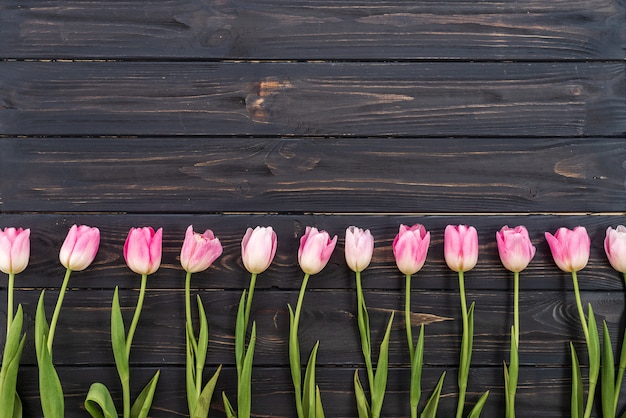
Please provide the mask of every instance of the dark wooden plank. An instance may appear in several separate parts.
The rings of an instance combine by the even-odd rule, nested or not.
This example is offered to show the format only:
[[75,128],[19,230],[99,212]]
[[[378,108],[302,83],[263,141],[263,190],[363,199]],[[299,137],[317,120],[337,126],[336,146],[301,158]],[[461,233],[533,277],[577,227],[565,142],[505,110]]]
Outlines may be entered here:
[[626,131],[626,112],[624,100],[624,63],[491,63],[449,62],[390,63],[270,63],[35,62],[0,62],[0,132],[7,135],[281,135],[416,136],[593,136],[620,135]]
[[[534,416],[538,413],[547,418],[560,418],[569,415],[569,368],[544,368],[522,367],[516,401],[516,409],[519,416]],[[291,383],[288,368],[253,368],[253,383],[252,416],[292,417],[296,415]],[[95,381],[101,381],[109,387],[116,403],[120,405],[121,395],[115,369],[111,366],[95,369],[88,367],[63,367],[58,369],[65,392],[66,418],[82,417],[86,415],[82,405],[89,387]],[[320,388],[326,417],[357,417],[352,384],[353,368],[328,368],[318,367],[316,377]],[[179,368],[160,367],[161,375],[150,416],[155,418],[184,416],[188,415],[184,387],[184,370]],[[502,373],[501,367],[488,368],[471,369],[467,401],[471,406],[483,391],[490,389],[489,398],[484,410],[484,416],[500,416],[504,408]],[[405,368],[390,368],[388,387],[383,407],[383,416],[409,417],[408,402],[409,371]],[[24,416],[36,416],[40,414],[37,386],[37,371],[32,367],[23,367],[20,371],[20,380],[18,388],[24,402]],[[236,395],[236,371],[227,366],[220,375],[209,416],[223,416],[224,410],[220,392],[225,391],[232,401]],[[441,416],[453,416],[456,406],[456,374],[448,369],[439,410]],[[134,396],[151,377],[157,367],[135,368],[131,368],[131,383]],[[425,368],[422,381],[423,389],[422,406],[442,372],[442,368]],[[624,400],[619,403],[618,411],[624,411]],[[622,386],[622,400],[626,394],[626,390]]]
[[548,3],[537,0],[510,2],[431,1],[427,2],[379,1],[365,0],[340,2],[280,0],[234,0],[209,3],[197,0],[142,1],[113,1],[5,0],[0,7],[0,26],[3,30],[0,40],[0,56],[10,58],[174,58],[247,59],[442,59],[622,59],[624,55],[624,3],[617,0],[559,0]]
[[451,140],[414,138],[382,139],[354,138],[347,139],[155,138],[129,139],[96,138],[42,139],[2,138],[0,144],[0,209],[6,212],[26,211],[205,212],[253,211],[284,212],[494,212],[623,211],[626,206],[625,176],[626,148],[624,138],[548,139],[497,139]]
[[64,270],[58,261],[58,252],[69,228],[75,223],[100,227],[102,238],[100,248],[94,264],[85,271],[76,273],[70,285],[80,289],[112,289],[116,286],[126,289],[136,289],[139,285],[137,276],[128,269],[123,258],[123,247],[129,228],[148,225],[164,228],[164,237],[162,265],[149,283],[152,289],[182,289],[184,274],[178,259],[186,228],[192,223],[197,230],[212,229],[222,242],[224,252],[207,273],[199,273],[192,281],[193,288],[242,290],[249,285],[249,277],[240,260],[240,243],[247,227],[271,226],[277,231],[278,245],[276,259],[257,283],[257,289],[298,290],[303,275],[297,263],[297,250],[306,226],[315,226],[339,237],[337,247],[327,267],[310,282],[311,289],[354,289],[354,275],[346,266],[343,251],[343,240],[347,226],[355,225],[372,230],[376,243],[372,263],[364,273],[364,287],[370,289],[403,290],[403,277],[396,267],[393,256],[392,243],[400,224],[423,223],[431,233],[431,245],[424,268],[415,276],[415,289],[456,291],[456,275],[446,266],[443,255],[443,234],[447,224],[466,224],[475,226],[478,230],[480,247],[478,264],[467,276],[467,289],[494,291],[512,291],[512,277],[502,266],[496,249],[495,234],[503,225],[526,225],[537,251],[535,258],[522,275],[522,290],[572,290],[570,277],[558,269],[554,263],[544,236],[545,231],[555,232],[559,227],[586,226],[592,241],[590,261],[587,267],[579,273],[581,288],[585,290],[623,292],[623,279],[608,263],[603,247],[606,227],[626,223],[624,216],[583,216],[527,215],[474,216],[466,214],[438,216],[420,214],[408,215],[157,215],[141,214],[133,215],[111,214],[107,215],[61,214],[3,214],[0,218],[0,226],[31,227],[31,257],[29,267],[20,275],[16,285],[21,288],[57,288],[61,283]]

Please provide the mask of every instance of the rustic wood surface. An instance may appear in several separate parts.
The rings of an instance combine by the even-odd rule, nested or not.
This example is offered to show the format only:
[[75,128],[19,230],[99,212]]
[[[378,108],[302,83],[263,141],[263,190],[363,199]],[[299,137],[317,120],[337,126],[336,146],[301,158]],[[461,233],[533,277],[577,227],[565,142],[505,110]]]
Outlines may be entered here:
[[[518,416],[569,417],[570,376],[569,341],[582,353],[585,347],[570,277],[555,267],[543,232],[584,225],[593,240],[589,265],[579,274],[583,300],[592,304],[599,320],[607,320],[614,348],[621,344],[626,318],[623,278],[609,266],[602,245],[606,227],[626,223],[626,5],[623,0],[489,1],[421,1],[113,0],[4,0],[0,6],[0,225],[32,228],[30,267],[17,277],[16,301],[25,307],[27,340],[18,383],[26,417],[41,417],[33,339],[35,308],[40,292],[45,289],[47,310],[52,310],[64,272],[57,255],[69,227],[77,222],[101,228],[101,248],[91,268],[72,274],[55,341],[55,360],[65,392],[67,418],[88,416],[82,404],[91,383],[101,381],[111,387],[116,402],[122,401],[108,335],[112,290],[119,285],[122,307],[134,306],[140,279],[125,266],[121,250],[129,227],[150,225],[164,230],[163,265],[148,281],[148,294],[130,359],[134,395],[158,368],[163,371],[150,417],[188,416],[184,382],[184,274],[178,259],[186,226],[215,231],[225,251],[209,270],[192,276],[192,292],[201,296],[209,316],[210,336],[206,374],[223,365],[210,416],[224,416],[221,391],[235,398],[234,323],[239,297],[250,281],[240,259],[240,241],[247,227],[273,226],[279,236],[274,264],[259,277],[251,315],[259,327],[253,374],[253,416],[294,417],[295,411],[287,359],[288,305],[296,302],[302,275],[297,263],[298,241],[308,224],[339,235],[338,246],[327,267],[312,278],[305,297],[300,334],[303,357],[319,339],[318,378],[327,417],[357,417],[352,380],[355,369],[364,370],[358,335],[354,275],[345,264],[342,245],[346,226],[369,228],[377,241],[372,264],[363,274],[365,297],[371,316],[373,341],[380,342],[390,312],[397,312],[391,335],[389,384],[382,415],[389,417],[408,417],[409,362],[404,332],[404,281],[393,261],[392,242],[400,224],[424,223],[433,236],[426,265],[412,280],[412,325],[427,324],[423,389],[429,394],[442,371],[447,371],[439,417],[453,416],[456,403],[456,376],[461,332],[458,281],[443,259],[443,232],[447,224],[468,224],[478,228],[480,249],[478,266],[466,275],[468,301],[476,301],[476,333],[467,404],[471,406],[486,389],[491,391],[483,417],[504,415],[502,363],[508,360],[509,329],[512,319],[512,277],[499,262],[494,233],[504,225],[527,225],[538,255],[521,275],[520,385],[517,400]],[[0,323],[6,318],[5,279],[0,280]],[[618,409],[626,410],[625,388]]]

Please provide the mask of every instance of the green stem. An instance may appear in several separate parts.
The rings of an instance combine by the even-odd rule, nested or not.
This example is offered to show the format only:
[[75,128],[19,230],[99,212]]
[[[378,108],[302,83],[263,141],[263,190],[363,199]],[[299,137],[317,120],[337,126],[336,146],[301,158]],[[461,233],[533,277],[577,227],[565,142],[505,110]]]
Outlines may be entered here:
[[587,345],[589,346],[590,342],[589,336],[589,332],[582,304],[580,293],[577,276],[577,274],[574,270],[571,274],[572,274],[572,279],[575,292],[577,307],[584,334]]
[[469,324],[466,299],[464,280],[464,273],[460,270],[458,274],[461,304],[463,333],[461,350],[461,354],[458,380],[459,392],[459,397],[457,407],[456,417],[461,418],[463,414],[466,393],[467,385],[467,364],[469,361],[468,357],[469,343],[468,335],[469,329]]
[[188,272],[186,273],[185,290],[185,302],[186,322],[187,332],[189,333],[190,339],[192,343],[194,353],[198,352],[197,351],[197,345],[195,335],[193,329],[191,310],[190,282],[192,273]]
[[138,322],[144,301],[148,274],[142,274],[140,291],[135,311],[129,330],[126,342],[126,355],[128,359],[130,356],[130,351],[133,339]]
[[251,276],[250,285],[247,297],[246,304],[244,319],[245,330],[247,330],[247,327],[249,319],[251,308],[252,301],[254,292],[257,275],[256,273],[252,273]]
[[55,308],[49,329],[49,333],[47,343],[49,353],[52,354],[52,348],[56,327],[60,313],[61,308],[69,281],[69,279],[72,271],[68,268],[66,271],[65,275]]
[[122,383],[123,395],[123,417],[126,418],[130,418],[131,405],[130,392],[130,386],[129,379],[126,379],[121,382]]
[[13,318],[13,301],[14,285],[15,273],[9,273],[8,278],[8,291],[7,314],[7,336],[11,326]]
[[414,351],[413,340],[412,335],[411,312],[410,307],[411,309],[411,275],[407,273],[405,280],[405,323],[406,333],[409,350],[411,364],[413,363]]
[[518,348],[519,346],[519,331],[520,327],[519,318],[519,272],[514,272],[514,317],[515,339],[515,343]]
[[[299,347],[297,337],[302,306],[305,292],[310,276],[308,273],[305,273],[299,294],[294,317],[292,333],[295,337],[294,339],[296,346],[292,348],[295,357],[291,357],[295,360],[300,358],[299,353]],[[295,393],[296,403],[296,408],[298,417],[304,417],[304,412],[302,402],[302,394],[300,378],[300,374],[298,372],[296,375],[292,375]],[[301,366],[298,361],[290,366],[300,368]]]
[[371,358],[371,351],[369,323],[369,319],[366,318],[367,312],[364,299],[360,272],[356,271],[357,297],[357,306],[359,330],[360,330],[362,347],[367,371],[370,394],[374,392],[374,376]]

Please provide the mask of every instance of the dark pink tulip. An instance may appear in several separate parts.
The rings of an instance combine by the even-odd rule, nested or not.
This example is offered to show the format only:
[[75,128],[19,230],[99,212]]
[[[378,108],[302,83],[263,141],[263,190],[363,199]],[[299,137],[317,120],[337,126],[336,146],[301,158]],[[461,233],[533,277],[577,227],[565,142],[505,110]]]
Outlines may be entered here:
[[242,260],[245,267],[251,274],[259,274],[263,272],[269,267],[273,260],[276,252],[277,242],[277,238],[275,233],[271,227],[260,227],[258,226],[254,229],[248,228],[242,240],[241,246],[242,248]]
[[405,225],[400,225],[399,232],[396,236],[393,243],[393,251],[396,263],[400,271],[406,275],[411,275],[417,273],[423,266],[425,262],[430,242],[430,233],[426,231],[425,227],[419,223],[409,227]]
[[211,230],[206,230],[202,235],[193,231],[191,224],[187,229],[185,238],[181,250],[180,258],[181,264],[185,271],[192,273],[200,272],[206,270],[222,253],[222,247],[220,241],[216,238]]
[[353,226],[346,228],[345,245],[345,259],[350,269],[355,272],[359,272],[364,270],[370,264],[373,253],[374,245],[374,239],[369,230],[364,230]]
[[68,269],[75,271],[80,271],[86,269],[94,260],[98,250],[100,241],[100,232],[98,228],[81,225],[82,226],[73,225],[68,233],[60,251],[59,258],[62,265]]
[[554,235],[546,231],[545,236],[550,248],[555,262],[560,269],[566,272],[576,272],[582,269],[587,265],[590,253],[590,238],[585,228],[580,225],[572,230],[563,227],[558,229]]
[[159,267],[161,262],[162,248],[162,227],[155,232],[152,227],[144,227],[142,228],[131,228],[124,246],[124,255],[126,262],[130,269],[136,273],[144,275],[153,274]]
[[604,242],[604,246],[607,257],[610,263],[614,269],[622,273],[626,273],[626,227],[620,224],[616,229],[609,227],[606,232],[606,236]]
[[326,266],[335,247],[337,239],[336,235],[331,241],[329,234],[325,231],[320,231],[316,228],[307,226],[304,234],[300,240],[300,245],[298,253],[298,261],[300,266],[304,273],[312,275],[318,273]]
[[536,249],[532,244],[527,229],[523,226],[518,226],[514,228],[510,228],[505,225],[500,231],[496,232],[496,238],[498,250],[501,261],[505,268],[513,272],[519,272],[525,269],[535,255]]
[[478,258],[478,237],[476,229],[472,226],[460,225],[456,226],[448,225],[445,230],[444,241],[444,254],[445,260],[450,269],[457,272],[463,272],[471,270],[476,265]]
[[4,230],[0,229],[0,271],[9,274],[17,274],[25,270],[28,264],[30,253],[30,229],[14,228],[5,228]]

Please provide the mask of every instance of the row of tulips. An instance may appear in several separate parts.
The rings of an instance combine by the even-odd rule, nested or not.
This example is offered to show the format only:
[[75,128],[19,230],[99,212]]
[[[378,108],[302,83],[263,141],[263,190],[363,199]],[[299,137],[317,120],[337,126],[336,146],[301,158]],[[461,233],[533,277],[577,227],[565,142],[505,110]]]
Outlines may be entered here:
[[[576,273],[585,267],[589,259],[590,239],[584,227],[571,229],[562,228],[545,235],[556,264],[561,270],[571,273],[582,327],[586,342],[589,365],[587,399],[584,403],[582,375],[575,349],[571,344],[572,368],[572,417],[590,417],[596,388],[600,382],[603,417],[615,417],[626,361],[626,341],[622,348],[616,371],[608,330],[604,323],[602,343],[591,305],[584,314]],[[138,324],[147,285],[147,277],[157,271],[161,263],[162,230],[145,227],[131,229],[124,244],[124,257],[129,268],[141,276],[141,287],[128,333],[121,314],[117,287],[114,292],[111,314],[111,343],[122,389],[122,417],[127,418],[147,417],[159,377],[159,370],[131,404],[129,358],[133,337]],[[190,417],[207,417],[221,366],[205,384],[202,380],[209,338],[207,321],[201,298],[197,296],[199,331],[193,328],[190,286],[192,274],[207,270],[222,253],[222,246],[211,230],[198,234],[189,226],[180,252],[180,261],[185,272],[186,389]],[[99,248],[100,234],[98,228],[73,225],[60,250],[59,258],[66,271],[50,324],[45,314],[43,290],[40,296],[35,319],[35,342],[38,366],[41,406],[45,418],[64,417],[64,395],[52,359],[53,339],[71,272],[85,270],[93,261]],[[380,348],[377,363],[374,368],[368,314],[361,283],[361,272],[370,265],[375,241],[370,232],[350,225],[345,234],[345,257],[348,267],[355,273],[357,294],[357,319],[366,370],[369,398],[356,370],[354,376],[355,397],[359,418],[380,417],[386,388],[389,337],[394,315],[390,317]],[[276,253],[277,237],[271,226],[247,230],[241,242],[242,263],[251,275],[249,290],[242,293],[236,319],[235,336],[235,354],[238,382],[236,409],[222,393],[227,417],[249,417],[251,412],[251,376],[257,325],[248,326],[257,275],[263,273],[271,264]],[[313,346],[302,377],[298,331],[305,292],[310,276],[318,273],[327,265],[338,239],[313,227],[307,227],[298,251],[298,262],[304,274],[295,310],[290,305],[289,360],[298,417],[324,417],[320,388],[315,384],[315,365],[319,341]],[[22,417],[21,401],[16,391],[17,372],[25,338],[22,332],[23,313],[20,305],[14,314],[13,291],[15,276],[27,267],[30,255],[30,229],[6,228],[0,231],[0,270],[8,274],[7,333],[0,374],[0,418]],[[457,418],[463,417],[472,351],[474,323],[474,302],[468,309],[465,294],[464,275],[476,265],[478,258],[478,234],[474,227],[463,225],[447,225],[444,236],[444,257],[449,268],[458,273],[462,319],[462,335],[459,361]],[[518,378],[519,318],[519,273],[529,265],[536,251],[524,226],[503,227],[495,236],[502,265],[514,274],[514,316],[511,331],[510,363],[504,366],[506,417],[515,417],[515,396]],[[393,251],[398,269],[406,276],[405,318],[410,318],[411,277],[424,266],[430,242],[430,234],[422,224],[410,226],[401,225],[393,243]],[[441,376],[420,415],[418,409],[421,393],[421,375],[424,350],[424,325],[420,330],[417,342],[413,341],[411,322],[406,319],[406,334],[411,365],[410,394],[411,417],[435,417],[445,375]],[[119,417],[118,411],[109,390],[102,383],[93,383],[84,402],[86,409],[93,417]],[[604,246],[610,264],[626,278],[626,227],[607,228]],[[467,417],[479,417],[488,397],[486,391],[468,413]]]

